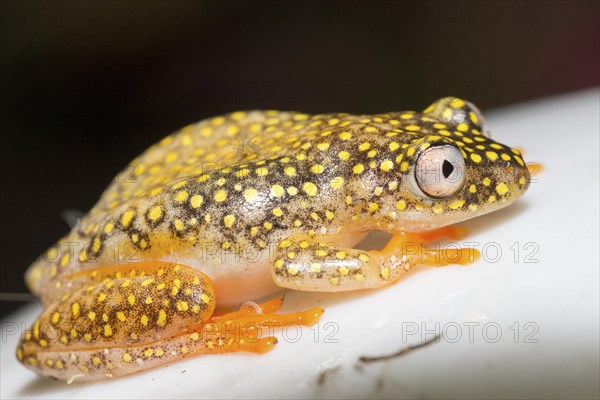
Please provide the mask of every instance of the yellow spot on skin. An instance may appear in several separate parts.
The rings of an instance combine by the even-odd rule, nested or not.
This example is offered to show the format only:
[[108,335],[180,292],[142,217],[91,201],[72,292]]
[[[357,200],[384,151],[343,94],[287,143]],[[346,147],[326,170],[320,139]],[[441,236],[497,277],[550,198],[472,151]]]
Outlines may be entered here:
[[101,241],[99,237],[95,237],[92,244],[92,248],[93,252],[97,253],[100,250],[101,246]]
[[202,293],[200,297],[203,303],[204,302],[205,304],[209,304],[210,300],[210,297],[204,293]]
[[303,191],[309,196],[311,196],[311,197],[316,195],[318,191],[317,187],[314,183],[310,182],[305,182],[302,186]]
[[92,311],[91,310],[88,314],[88,318],[92,321],[94,321],[96,317],[96,313]]
[[381,273],[382,278],[387,280],[389,277],[390,272],[388,268],[382,268]]
[[126,317],[124,313],[119,311],[119,312],[116,313],[116,316],[119,321],[124,322],[126,319]]
[[236,220],[236,218],[234,215],[230,214],[226,216],[225,216],[223,220],[225,225],[227,228],[231,228],[234,224]]
[[112,327],[111,329],[110,325],[105,325],[104,328],[104,336],[108,337],[112,335]]
[[496,192],[500,195],[504,195],[509,192],[509,189],[507,185],[503,183],[501,183],[496,186]]
[[131,355],[129,353],[125,353],[123,356],[123,361],[126,362],[130,362],[132,359]]
[[182,202],[186,201],[189,195],[190,194],[186,191],[180,191],[176,194],[175,199],[176,201],[181,203]]
[[282,216],[283,215],[283,211],[278,207],[273,210],[273,214],[278,217]]
[[369,206],[369,210],[370,212],[374,212],[378,210],[379,209],[379,205],[376,203],[370,203]]
[[335,277],[331,277],[333,278],[330,278],[330,284],[335,286],[339,285],[339,278]]
[[71,309],[73,317],[77,318],[79,316],[80,312],[80,307],[79,303],[76,302],[72,304]]
[[365,142],[359,145],[359,150],[361,151],[365,151],[369,149],[370,149],[371,145],[369,142]]
[[519,164],[520,166],[524,166],[524,163],[521,157],[515,155],[514,158]]
[[323,151],[327,150],[330,146],[331,145],[327,142],[322,142],[318,144],[316,146],[319,150]]
[[501,157],[504,161],[509,161],[511,159],[510,155],[506,154],[507,153],[503,153],[502,152]]
[[144,351],[144,356],[149,357],[151,357],[152,356],[154,352],[153,349],[152,349],[149,348]]
[[199,334],[196,332],[195,332],[190,335],[190,339],[194,341],[198,341],[199,339]]
[[99,303],[104,301],[106,298],[107,297],[105,293],[100,293],[97,300]]
[[491,160],[491,161],[495,161],[498,157],[497,153],[490,151],[488,151],[484,154],[486,154],[487,158]]
[[128,299],[127,299],[130,305],[134,305],[136,297],[135,299],[135,296],[132,294],[128,296]]
[[246,201],[249,202],[253,202],[257,200],[258,194],[257,190],[253,188],[249,188],[251,189],[246,189],[243,193],[243,195]]
[[128,210],[123,215],[121,219],[121,224],[125,227],[127,227],[130,223],[132,220],[134,216],[134,214],[132,211]]
[[359,258],[360,261],[365,262],[369,261],[369,256],[367,254],[361,253],[363,254],[360,254],[358,258]]
[[312,166],[311,169],[310,169],[313,174],[319,174],[323,173],[324,169],[323,165],[319,164],[316,164]]
[[200,176],[197,180],[197,182],[203,182],[207,181],[210,177],[210,175],[206,174],[204,174]]
[[491,179],[487,177],[482,180],[484,181],[482,181],[484,186],[489,186],[491,183]]
[[339,251],[336,253],[336,257],[341,260],[345,259],[347,255],[346,253],[342,251]]
[[148,324],[148,317],[146,315],[142,315],[140,319],[140,321],[143,326],[147,326]]
[[450,103],[449,102],[450,106],[457,109],[463,107],[465,104],[463,100],[456,98],[454,98]]
[[180,231],[184,229],[185,227],[183,223],[180,219],[176,219],[174,222],[175,229]]
[[163,211],[162,211],[161,207],[157,206],[153,208],[152,208],[149,213],[148,216],[149,219],[153,221],[157,221],[161,216]]
[[177,306],[178,311],[183,312],[183,311],[187,311],[189,307],[187,302],[183,301],[178,301],[176,306]]
[[364,170],[365,168],[363,164],[358,164],[354,166],[353,169],[354,174],[361,174]]
[[284,173],[287,175],[292,177],[296,175],[296,169],[294,167],[290,166],[289,166],[285,168],[284,169]]
[[190,200],[190,205],[191,203],[192,207],[197,208],[201,206],[204,201],[204,197],[202,197],[202,196],[198,194],[193,196],[192,197]]
[[214,200],[217,202],[222,202],[226,200],[227,198],[227,192],[224,190],[219,190],[215,192],[214,196]]
[[496,196],[492,195],[488,198],[488,202],[491,203],[495,202],[496,200]]
[[276,184],[271,187],[271,195],[274,197],[280,197],[284,195],[285,193],[285,191],[283,187],[279,185]]
[[268,168],[264,167],[261,167],[257,168],[256,171],[255,171],[257,175],[262,177],[267,175],[269,171]]
[[464,205],[465,201],[463,200],[459,200],[452,202],[449,206],[449,208],[453,209],[457,209],[462,207]]
[[60,317],[60,313],[56,312],[52,315],[51,319],[51,323],[53,324],[57,324],[59,321]]
[[457,130],[461,132],[465,132],[469,129],[467,124],[465,123],[461,123],[457,125]]
[[146,287],[153,283],[154,281],[154,279],[152,278],[147,278],[149,279],[145,279],[141,284],[142,287]]
[[348,140],[352,138],[352,134],[349,132],[343,132],[339,134],[339,138],[342,140]]
[[86,333],[85,335],[84,333],[84,339],[89,342],[90,341],[92,340],[92,335],[90,333]]
[[394,164],[391,160],[385,160],[381,163],[380,168],[380,169],[386,172],[390,171],[393,168]]
[[482,159],[480,155],[475,153],[471,153],[470,156],[471,160],[477,163],[481,162]]
[[395,206],[396,208],[397,209],[401,211],[405,209],[406,207],[406,202],[403,200],[401,200],[397,202]]
[[478,118],[474,112],[469,112],[469,117],[471,121],[475,124],[477,124],[479,123]]
[[432,206],[432,211],[437,214],[442,212],[443,210],[443,205],[439,204]]
[[153,300],[152,297],[148,296],[145,300],[145,304],[152,304]]
[[341,151],[338,153],[338,157],[343,161],[345,161],[349,159],[350,157],[350,153],[346,151]]
[[108,234],[113,230],[114,226],[114,224],[110,223],[108,223],[105,225],[104,232]]
[[341,188],[344,184],[344,178],[340,176],[333,178],[330,182],[330,186],[335,189],[337,189]]
[[157,321],[157,325],[160,327],[164,327],[166,323],[166,313],[162,308],[159,312],[159,316]]

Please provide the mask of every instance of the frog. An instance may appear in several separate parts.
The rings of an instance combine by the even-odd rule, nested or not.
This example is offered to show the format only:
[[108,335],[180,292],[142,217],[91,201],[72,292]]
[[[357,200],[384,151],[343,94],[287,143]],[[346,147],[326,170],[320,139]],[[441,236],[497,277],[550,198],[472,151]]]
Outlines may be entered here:
[[[279,314],[281,291],[338,292],[383,288],[397,282],[417,265],[438,266],[473,263],[479,256],[477,249],[452,246],[432,249],[430,244],[444,238],[457,241],[466,235],[466,230],[456,224],[510,205],[527,191],[531,179],[521,151],[493,140],[484,128],[484,116],[474,104],[456,97],[444,97],[422,111],[388,112],[374,115],[341,113],[311,114],[294,111],[259,110],[227,113],[186,126],[148,148],[117,175],[90,211],[63,237],[28,268],[25,277],[29,289],[40,298],[44,310],[19,342],[16,354],[22,364],[39,374],[70,382],[115,378],[201,354],[240,352],[263,353],[273,349],[277,341],[271,329],[291,324],[311,326],[319,320],[325,310],[317,307],[302,311]],[[391,238],[381,249],[361,249],[357,244],[373,231],[387,232]]]

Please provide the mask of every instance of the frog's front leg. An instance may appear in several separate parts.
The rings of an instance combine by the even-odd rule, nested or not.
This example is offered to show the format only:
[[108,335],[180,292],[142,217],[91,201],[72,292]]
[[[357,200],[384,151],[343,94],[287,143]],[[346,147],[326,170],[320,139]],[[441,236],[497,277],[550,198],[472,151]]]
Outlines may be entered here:
[[321,315],[313,310],[307,313],[272,315],[278,308],[276,300],[261,306],[247,307],[235,313],[213,316],[215,305],[215,294],[211,280],[200,271],[182,265],[160,262],[140,262],[77,272],[65,278],[72,291],[63,295],[61,299],[47,307],[24,337],[17,350],[17,357],[27,366],[40,374],[67,380],[92,380],[125,375],[200,353],[220,353],[237,351],[264,352],[270,350],[276,342],[274,337],[262,337],[259,332],[262,327],[292,320],[296,323],[312,324]]
[[345,291],[383,287],[396,282],[404,273],[417,264],[432,266],[443,266],[451,264],[465,264],[475,261],[479,256],[478,250],[470,248],[460,248],[428,249],[422,246],[441,237],[460,238],[466,233],[462,228],[452,227],[421,233],[396,233],[381,251],[367,251],[350,248],[340,248],[325,235],[309,236],[298,236],[282,240],[275,252],[275,259],[272,270],[273,279],[280,286],[297,290],[316,291]]

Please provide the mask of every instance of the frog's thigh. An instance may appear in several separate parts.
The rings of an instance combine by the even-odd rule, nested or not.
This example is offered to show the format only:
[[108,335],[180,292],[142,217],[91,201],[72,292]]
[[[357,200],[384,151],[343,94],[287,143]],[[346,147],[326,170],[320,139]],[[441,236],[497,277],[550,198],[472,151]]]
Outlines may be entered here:
[[124,375],[187,356],[189,354],[212,351],[206,340],[188,329],[194,325],[211,317],[215,306],[215,295],[211,282],[207,276],[192,268],[171,263],[155,262],[143,262],[133,264],[108,266],[98,269],[75,273],[68,279],[77,289],[46,308],[23,339],[17,351],[17,357],[27,366],[42,374],[58,378],[87,380]]
[[276,249],[272,273],[275,283],[283,287],[299,290],[314,291],[347,291],[383,287],[395,282],[414,265],[420,264],[432,266],[442,266],[452,264],[465,264],[473,261],[478,257],[478,253],[472,249],[457,249],[453,248],[448,251],[438,251],[425,249],[420,245],[422,238],[415,235],[397,235],[393,237],[381,251],[367,251],[356,249],[339,247],[326,236],[309,237],[305,236],[284,239]]

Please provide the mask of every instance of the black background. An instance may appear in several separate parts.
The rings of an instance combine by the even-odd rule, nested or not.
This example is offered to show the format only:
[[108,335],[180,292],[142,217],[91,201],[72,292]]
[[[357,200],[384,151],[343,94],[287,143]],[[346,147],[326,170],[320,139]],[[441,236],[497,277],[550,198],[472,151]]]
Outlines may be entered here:
[[[506,104],[537,101],[540,97],[599,85],[599,2],[554,2],[538,1],[360,2],[135,2],[73,1],[27,2],[1,1],[0,74],[1,161],[0,180],[1,240],[0,293],[26,292],[22,276],[28,265],[47,247],[69,230],[59,213],[66,209],[88,210],[114,175],[137,154],[178,127],[219,113],[254,108],[291,109],[318,113],[338,111],[368,113],[423,108],[440,96],[451,95],[467,98],[484,110]],[[1,301],[1,315],[19,306],[19,302]]]

